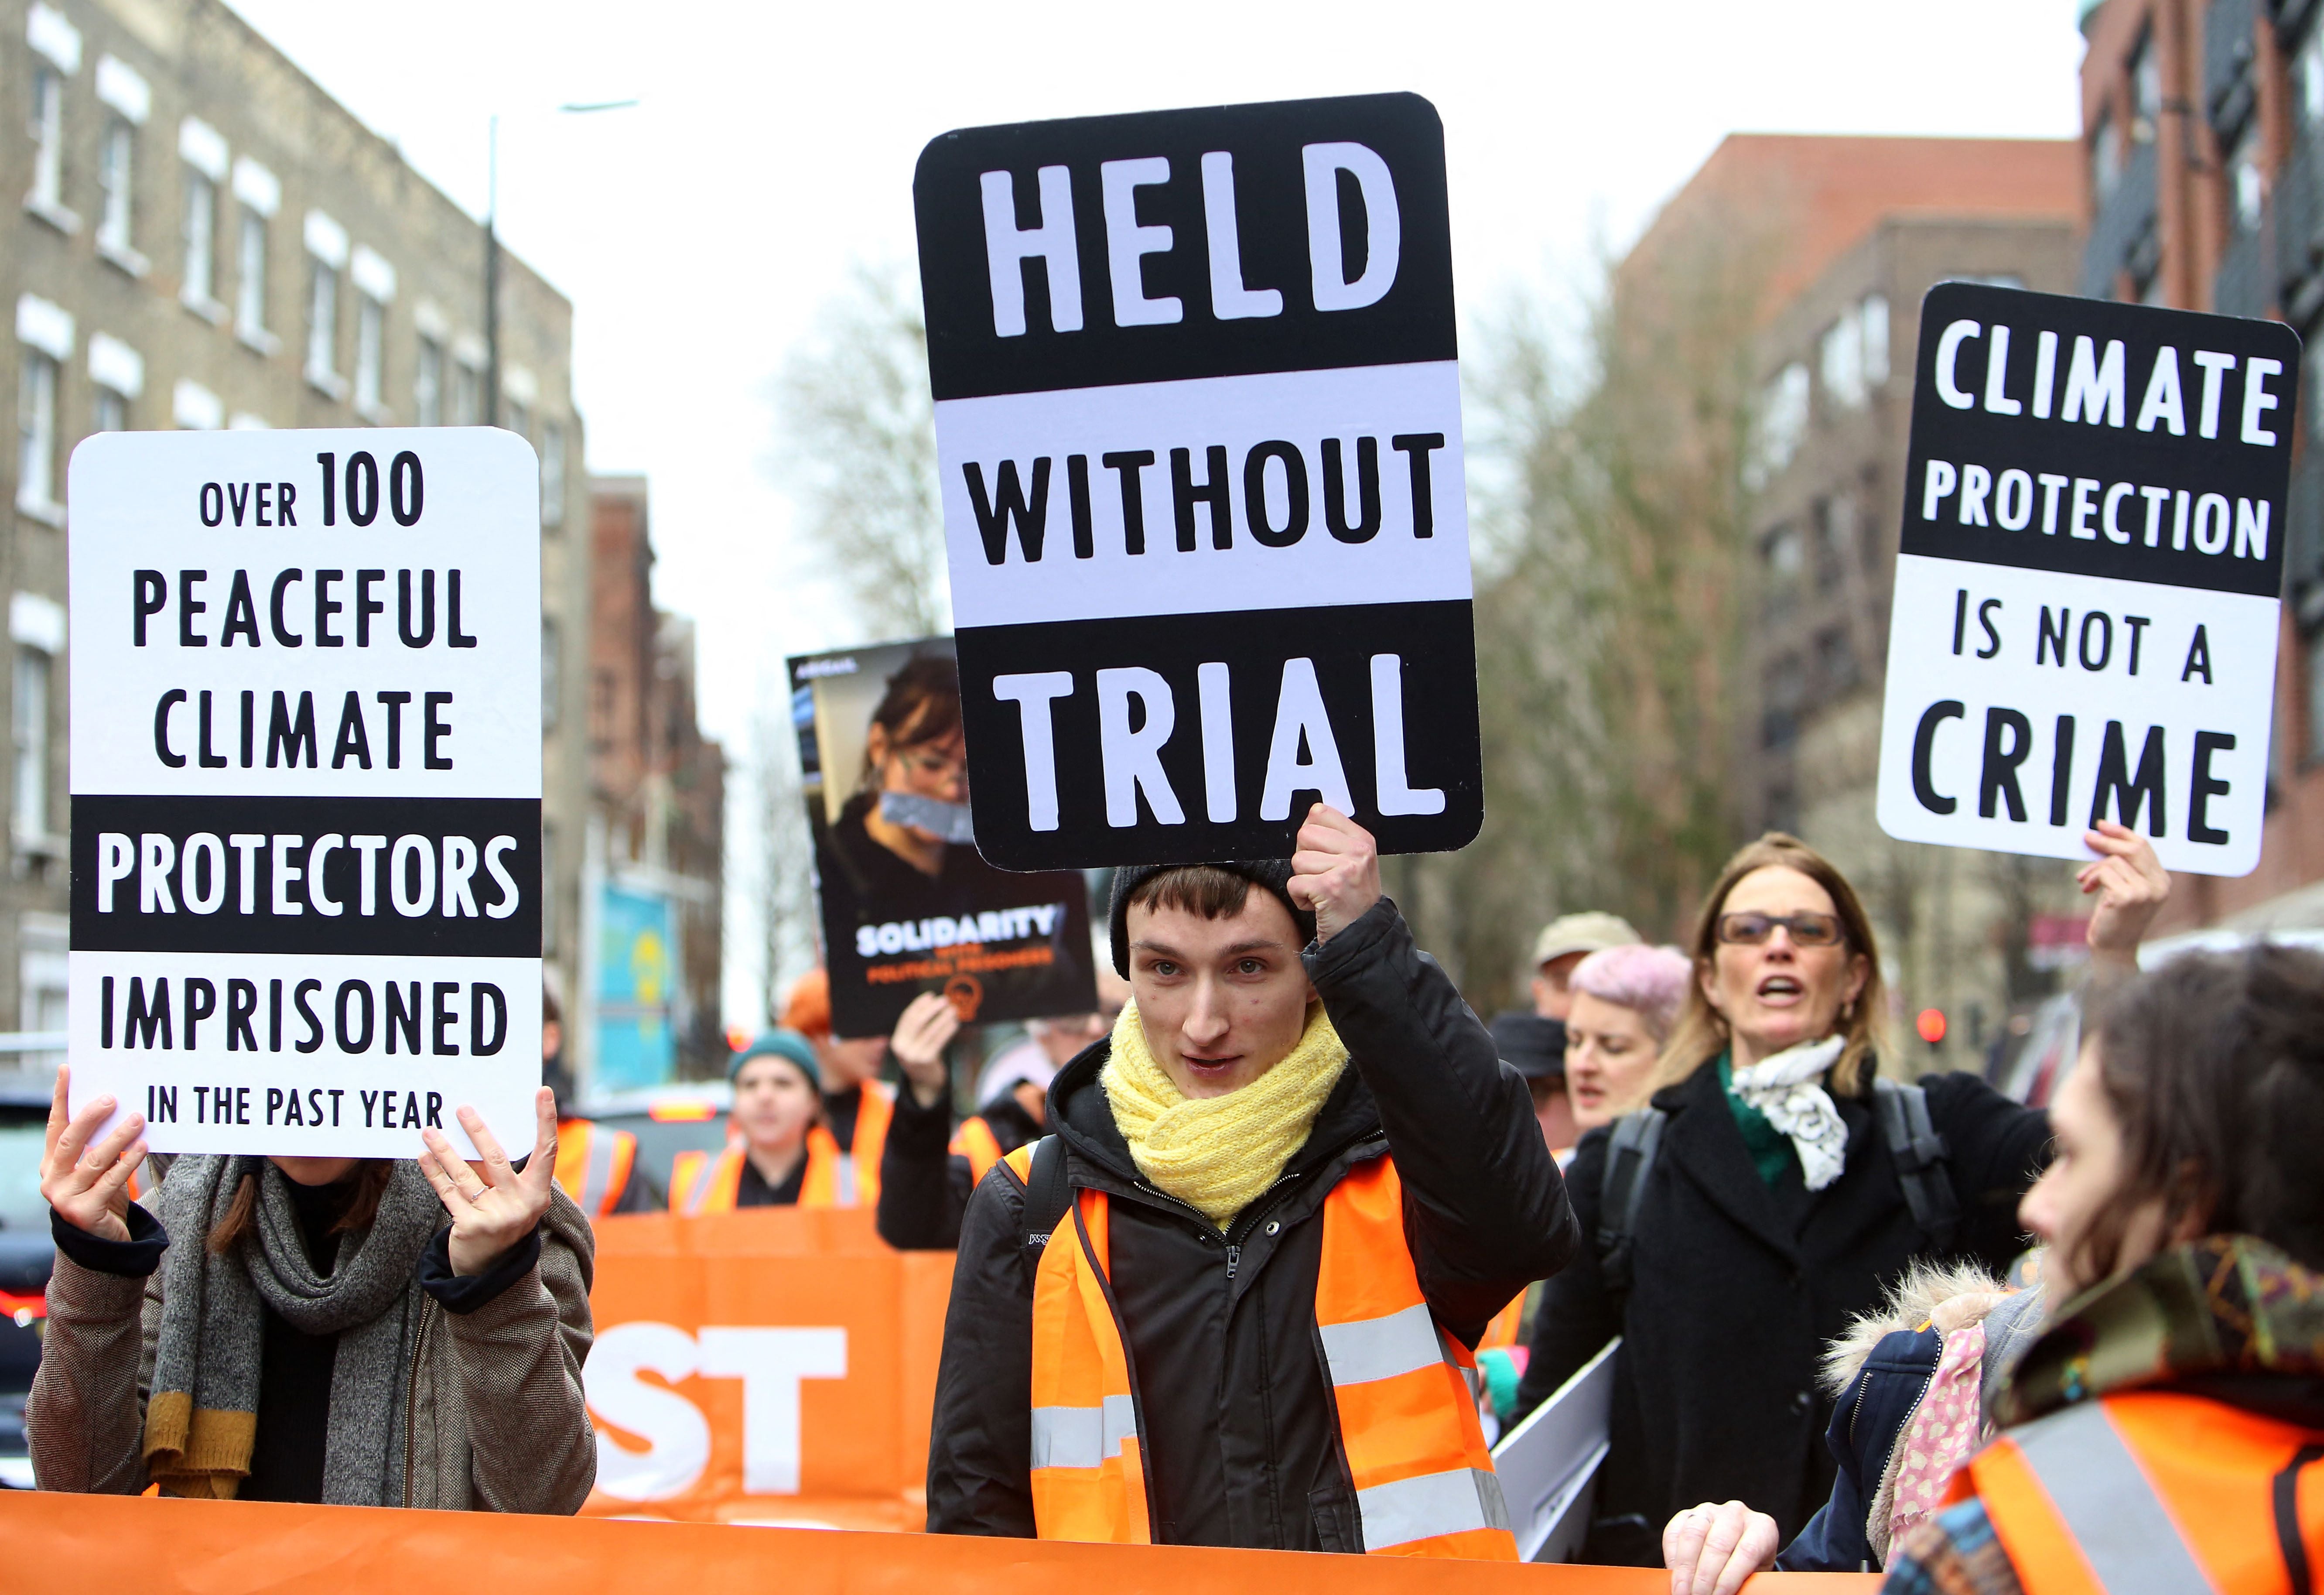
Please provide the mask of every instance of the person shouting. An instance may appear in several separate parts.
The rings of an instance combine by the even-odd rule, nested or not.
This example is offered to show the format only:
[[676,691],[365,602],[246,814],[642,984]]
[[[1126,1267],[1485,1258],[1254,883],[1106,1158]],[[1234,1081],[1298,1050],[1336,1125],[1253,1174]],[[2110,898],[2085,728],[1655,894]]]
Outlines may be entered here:
[[60,1070],[47,1129],[41,1182],[58,1250],[43,1354],[25,1409],[36,1484],[48,1490],[281,1501],[575,1514],[594,1487],[597,1455],[580,1378],[592,1338],[593,1243],[586,1219],[554,1181],[557,1119],[552,1093],[538,1092],[536,1146],[521,1173],[472,1108],[457,1113],[480,1157],[463,1162],[439,1130],[422,1130],[424,1155],[415,1162],[345,1157],[178,1156],[151,1201],[159,1215],[128,1200],[126,1184],[146,1152],[139,1115],[98,1136],[117,1104],[101,1096],[68,1120],[68,1074]]
[[936,1392],[927,1492],[931,1532],[1508,1559],[1517,1551],[1462,1368],[1489,1321],[1517,1292],[1572,1255],[1579,1234],[1523,1083],[1382,893],[1373,838],[1345,816],[1319,803],[1305,816],[1291,862],[1124,868],[1116,876],[1111,919],[1112,958],[1133,991],[1109,1038],[1061,1070],[1050,1091],[1050,1136],[1006,1157],[976,1189],[964,1219]]

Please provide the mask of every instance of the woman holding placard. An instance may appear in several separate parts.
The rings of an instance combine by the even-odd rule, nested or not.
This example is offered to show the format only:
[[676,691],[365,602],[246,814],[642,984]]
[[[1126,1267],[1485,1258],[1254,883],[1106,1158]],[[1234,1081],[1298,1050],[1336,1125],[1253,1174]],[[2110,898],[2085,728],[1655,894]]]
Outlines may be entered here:
[[147,1151],[136,1114],[98,1137],[115,1103],[101,1096],[69,1121],[67,1074],[60,1071],[41,1176],[58,1248],[42,1360],[26,1406],[26,1426],[40,1489],[132,1494],[153,1485],[168,1496],[571,1514],[595,1481],[595,1449],[580,1379],[593,1330],[587,1295],[595,1254],[587,1221],[554,1182],[557,1120],[551,1093],[539,1092],[536,1148],[520,1172],[473,1109],[458,1115],[480,1157],[469,1164],[433,1129],[417,1162],[337,1157],[178,1157],[146,1209],[127,1199],[127,1181]]
[[[2021,1249],[2015,1207],[2048,1155],[2048,1120],[1965,1074],[1933,1074],[1899,1089],[1877,1077],[1887,1000],[1871,925],[1849,883],[1827,860],[1791,836],[1770,834],[1739,851],[1711,887],[1690,946],[1695,971],[1683,1013],[1661,1056],[1648,1108],[1583,1138],[1568,1177],[1582,1233],[1600,1238],[1545,1286],[1519,1412],[1542,1401],[1617,1334],[1624,1337],[1608,1457],[1588,1560],[1658,1563],[1662,1527],[1681,1507],[1736,1498],[1772,1517],[1787,1541],[1828,1497],[1836,1468],[1822,1442],[1832,1406],[1815,1378],[1820,1353],[1918,1257],[1974,1260],[1998,1275]],[[2101,897],[2089,934],[2095,954],[2127,964],[2168,884],[2147,845],[2116,825],[2089,838],[2102,858],[2085,871],[2085,887]]]

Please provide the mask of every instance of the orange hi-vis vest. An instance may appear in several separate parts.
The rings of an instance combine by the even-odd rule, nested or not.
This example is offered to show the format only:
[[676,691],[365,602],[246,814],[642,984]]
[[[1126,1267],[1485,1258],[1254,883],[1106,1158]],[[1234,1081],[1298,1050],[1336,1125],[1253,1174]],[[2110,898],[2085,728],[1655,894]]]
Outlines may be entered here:
[[[731,1146],[715,1156],[700,1149],[679,1153],[673,1163],[669,1212],[685,1216],[734,1211],[737,1205],[741,1180],[748,1152],[742,1146]],[[836,1141],[821,1125],[811,1127],[806,1140],[806,1166],[797,1205],[806,1209],[858,1205],[854,1200],[841,1200],[847,1159],[838,1151]]]
[[[844,1195],[835,1205],[876,1205],[880,1189],[880,1174],[885,1141],[893,1116],[896,1088],[880,1081],[867,1081],[862,1084],[854,1129],[839,1176]],[[818,1125],[809,1134],[823,1136],[836,1155],[838,1145],[828,1130]]]
[[991,1167],[1002,1160],[1004,1155],[991,1127],[981,1114],[968,1119],[960,1125],[948,1147],[949,1154],[965,1157],[972,1166],[972,1185],[980,1184]]
[[2027,1595],[2152,1595],[2193,1590],[2232,1595],[2305,1595],[2324,1557],[2324,1434],[2259,1415],[2198,1395],[2140,1390],[2087,1401],[2006,1431],[1955,1475],[1948,1499],[1978,1498]]
[[636,1137],[629,1131],[605,1129],[585,1119],[571,1119],[559,1122],[555,1177],[587,1217],[612,1215],[625,1191],[633,1168],[637,1148]]
[[[1432,1320],[1404,1236],[1400,1179],[1385,1156],[1348,1171],[1326,1198],[1314,1308],[1366,1549],[1373,1554],[1517,1561],[1517,1548],[1473,1399],[1461,1372],[1471,1358]],[[1143,1427],[1130,1378],[1126,1343],[1106,1277],[1110,1263],[1108,1197],[1101,1191],[1079,1190],[1069,1233],[1061,1223],[1039,1261],[1033,1306],[1030,1479],[1039,1538],[1142,1544],[1153,1542]],[[1028,1178],[1033,1144],[1005,1159],[1021,1182]]]

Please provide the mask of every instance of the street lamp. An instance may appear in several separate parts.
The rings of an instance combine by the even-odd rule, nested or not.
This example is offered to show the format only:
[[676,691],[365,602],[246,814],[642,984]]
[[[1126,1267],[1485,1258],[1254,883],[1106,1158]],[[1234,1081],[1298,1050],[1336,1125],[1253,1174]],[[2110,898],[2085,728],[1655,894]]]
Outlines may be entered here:
[[[500,425],[502,383],[499,301],[500,251],[496,230],[497,194],[497,134],[500,115],[493,112],[488,122],[488,198],[484,224],[484,317],[487,362],[484,383],[483,424]],[[641,104],[641,97],[615,100],[566,103],[555,108],[561,115],[585,115],[631,108]]]

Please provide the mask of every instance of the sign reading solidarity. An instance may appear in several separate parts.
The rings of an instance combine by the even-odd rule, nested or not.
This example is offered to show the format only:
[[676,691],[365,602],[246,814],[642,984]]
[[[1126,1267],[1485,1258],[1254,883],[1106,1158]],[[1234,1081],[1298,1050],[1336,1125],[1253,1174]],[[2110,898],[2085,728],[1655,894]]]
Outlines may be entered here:
[[530,1146],[540,1069],[541,798],[538,465],[529,445],[501,429],[105,433],[78,447],[70,465],[71,869],[69,1046],[74,1109],[106,1093],[146,1118],[155,1151],[382,1157],[415,1155],[425,1126],[467,1148],[455,1111],[472,1104],[508,1147]]
[[2248,874],[2258,862],[2267,779],[2289,471],[2301,347],[2284,325],[1949,282],[1931,290],[1923,305],[1902,539],[1895,585],[1877,805],[1882,828],[1900,839],[2080,860],[2082,831],[2107,817],[2146,833],[2167,868],[2220,875]]
[[1288,854],[1298,822],[1317,798],[1354,815],[1390,853],[1460,847],[1479,830],[1482,796],[1454,314],[1441,123],[1425,99],[1378,96],[1018,124],[948,133],[926,147],[915,180],[918,242],[978,850],[1011,871]]

